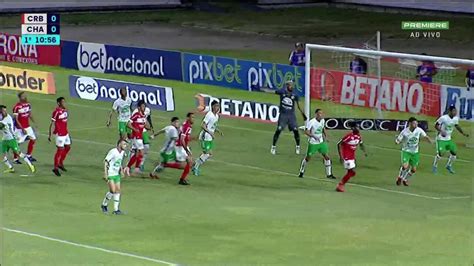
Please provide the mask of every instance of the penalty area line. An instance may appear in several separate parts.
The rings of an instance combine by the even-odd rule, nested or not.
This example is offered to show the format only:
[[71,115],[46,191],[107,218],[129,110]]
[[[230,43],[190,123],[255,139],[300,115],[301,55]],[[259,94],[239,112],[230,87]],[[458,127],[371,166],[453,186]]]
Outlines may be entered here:
[[[364,188],[366,189],[382,191],[390,193],[406,195],[416,197],[434,200],[441,200],[462,199],[466,199],[472,196],[438,196],[438,197],[419,194],[402,191],[393,190],[374,186],[369,186],[360,184],[352,183],[347,183],[347,185],[351,186]],[[235,163],[219,160],[212,159],[209,161],[214,162],[221,163],[233,166],[242,167],[255,170],[269,172],[284,175],[296,177],[296,174],[277,170],[267,169],[255,166],[241,164]],[[72,139],[72,142],[76,141],[79,142],[98,145],[113,147],[115,145],[113,144],[80,139]],[[337,183],[325,178],[320,178],[308,176],[305,178],[316,180],[323,182],[326,182]],[[151,153],[155,154],[159,154],[159,152],[149,151]]]
[[149,257],[142,256],[124,252],[112,250],[107,249],[79,243],[63,240],[42,235],[9,228],[5,227],[1,227],[5,231],[15,233],[38,238],[51,241],[69,245],[83,248],[93,250],[99,251],[112,254],[143,260],[173,266],[177,266],[180,265],[170,262]]

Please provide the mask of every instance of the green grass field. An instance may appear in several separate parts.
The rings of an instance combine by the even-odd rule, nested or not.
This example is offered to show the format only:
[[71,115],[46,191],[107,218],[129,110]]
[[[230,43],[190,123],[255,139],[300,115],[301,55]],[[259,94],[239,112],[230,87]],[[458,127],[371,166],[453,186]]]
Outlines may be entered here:
[[[421,164],[409,187],[397,187],[394,183],[399,167],[399,149],[393,142],[395,133],[362,132],[370,157],[359,156],[357,175],[343,194],[334,192],[335,183],[324,178],[324,168],[319,159],[309,163],[305,179],[296,178],[301,157],[294,154],[294,142],[291,133],[281,134],[277,157],[269,154],[274,125],[221,117],[220,127],[225,135],[218,138],[214,159],[202,167],[202,176],[189,178],[193,186],[183,187],[176,184],[181,171],[167,169],[159,181],[136,177],[122,180],[122,208],[126,216],[102,215],[99,207],[107,186],[102,180],[103,159],[107,151],[114,146],[117,136],[115,127],[105,128],[106,116],[112,104],[69,98],[67,75],[78,74],[174,87],[176,109],[174,113],[154,112],[153,117],[156,128],[167,125],[169,118],[176,115],[182,117],[195,107],[194,94],[199,93],[265,102],[277,102],[276,96],[172,81],[121,75],[104,75],[42,66],[10,64],[9,65],[54,72],[56,77],[57,95],[29,95],[38,124],[39,138],[34,155],[39,159],[37,173],[31,176],[25,166],[16,166],[17,174],[1,174],[0,207],[3,227],[0,254],[5,265],[173,265],[472,265],[473,246],[472,237],[472,176],[474,153],[464,146],[468,140],[455,135],[459,148],[459,160],[455,163],[456,175],[449,175],[442,167],[436,176],[430,172],[435,147],[426,142],[421,144]],[[46,138],[51,113],[58,95],[66,96],[70,114],[69,127],[73,145],[65,166],[70,170],[60,178],[50,173],[55,147]],[[336,107],[328,103],[312,102],[313,106],[322,107],[328,116],[337,115],[373,117],[374,111],[349,107]],[[336,142],[345,132],[330,131],[330,152],[333,158],[335,175],[339,177],[345,173],[337,162]],[[0,90],[1,103],[11,107],[16,101],[15,91]],[[150,171],[163,141],[160,137],[152,143],[152,152],[146,165]],[[408,118],[409,114],[389,113],[388,117]],[[199,154],[198,143],[192,144],[195,155]]]

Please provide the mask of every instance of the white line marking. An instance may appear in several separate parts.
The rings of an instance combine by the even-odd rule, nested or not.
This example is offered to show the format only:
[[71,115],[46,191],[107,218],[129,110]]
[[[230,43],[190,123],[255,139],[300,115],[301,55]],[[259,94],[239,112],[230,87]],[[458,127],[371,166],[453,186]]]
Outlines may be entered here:
[[[222,127],[248,131],[267,134],[273,134],[270,131],[250,128],[241,127],[228,125],[221,125],[223,124],[219,125]],[[74,103],[66,103],[69,105],[87,108],[111,111],[111,108],[100,107],[96,106],[78,104]],[[367,144],[365,144],[365,146],[383,150],[391,151],[399,153],[400,149],[391,148],[373,145]],[[57,102],[55,101],[56,100],[33,97],[35,100],[53,102]],[[458,159],[455,161],[459,162],[468,163],[472,163],[471,161],[463,159]],[[420,155],[425,157],[434,158],[434,156],[429,154],[420,153]],[[15,96],[15,95],[7,93],[4,94],[10,96]],[[284,134],[290,134],[286,132],[285,132]]]
[[159,263],[172,266],[180,265],[174,263],[161,260],[143,256],[128,253],[117,251],[107,249],[93,246],[84,244],[77,243],[45,236],[37,234],[9,228],[3,227],[2,229],[9,232],[16,233],[52,241],[83,248],[100,251],[107,253],[134,258],[148,261],[156,263]]
[[[429,199],[436,200],[461,199],[469,198],[472,196],[463,196],[455,197],[457,196],[452,197],[448,196],[444,197],[437,197],[418,194],[401,191],[387,189],[379,187],[363,185],[359,184],[351,183],[347,183],[347,185],[369,189],[374,190],[382,191],[391,193],[407,195],[416,197]],[[238,167],[242,167],[262,171],[269,172],[296,177],[296,174],[277,170],[273,170],[250,165],[246,165],[224,161],[212,159],[212,161]],[[76,141],[90,144],[107,146],[112,148],[115,144],[112,144],[80,139],[72,139],[72,142]],[[328,179],[307,176],[304,178],[312,179],[324,182],[328,182],[335,183],[335,182]],[[159,152],[149,151],[151,153],[155,154],[159,154]]]

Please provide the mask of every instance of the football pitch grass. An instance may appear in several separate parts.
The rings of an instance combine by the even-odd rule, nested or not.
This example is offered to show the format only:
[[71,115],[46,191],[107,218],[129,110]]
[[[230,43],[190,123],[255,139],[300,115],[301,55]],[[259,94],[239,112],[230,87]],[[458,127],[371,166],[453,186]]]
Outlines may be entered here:
[[[107,151],[113,147],[117,137],[116,122],[109,129],[104,126],[112,103],[91,101],[69,98],[67,75],[83,75],[174,87],[176,112],[168,113],[155,111],[152,116],[157,129],[167,125],[170,117],[176,115],[183,119],[186,113],[195,109],[194,94],[201,93],[237,99],[276,103],[278,96],[149,78],[81,72],[54,67],[10,64],[14,66],[55,72],[57,95],[28,94],[38,126],[39,137],[34,154],[37,159],[37,173],[32,176],[24,165],[16,166],[17,172],[13,174],[1,174],[1,208],[2,229],[1,256],[5,265],[99,265],[103,264],[124,265],[425,265],[472,265],[472,175],[474,156],[471,149],[465,148],[466,139],[454,134],[459,147],[459,159],[455,164],[456,175],[451,175],[442,167],[446,161],[441,162],[438,175],[430,173],[435,146],[425,142],[421,143],[421,164],[409,187],[398,187],[394,184],[400,161],[399,147],[393,143],[395,133],[361,132],[370,154],[366,159],[359,153],[357,175],[350,182],[344,194],[334,192],[336,183],[325,178],[323,165],[319,157],[310,162],[304,179],[296,178],[302,156],[294,155],[294,141],[291,133],[282,134],[278,146],[278,155],[272,156],[269,152],[275,125],[221,117],[219,126],[224,133],[224,137],[217,137],[214,158],[202,167],[202,176],[190,176],[191,186],[185,187],[176,185],[181,171],[166,169],[159,180],[135,177],[122,179],[122,206],[125,216],[102,215],[99,206],[107,189],[103,179],[103,159]],[[51,171],[55,146],[46,139],[51,114],[57,96],[65,96],[68,102],[70,135],[72,139],[72,149],[65,163],[69,171],[61,177],[54,176]],[[327,116],[374,118],[375,113],[365,109],[339,106],[313,101],[311,107],[322,107]],[[336,142],[346,131],[329,131],[334,174],[340,178],[345,172],[338,162]],[[148,172],[157,160],[163,139],[159,137],[152,142],[146,168]],[[9,110],[16,101],[16,92],[0,90],[1,103],[7,105]],[[409,114],[386,113],[388,117],[408,118]],[[195,157],[201,152],[197,142],[191,144]],[[200,114],[196,119],[194,135],[198,133]],[[306,138],[302,137],[302,147],[306,149]],[[473,130],[462,124],[467,132]],[[431,130],[433,119],[429,119]],[[433,130],[428,134],[434,138]]]

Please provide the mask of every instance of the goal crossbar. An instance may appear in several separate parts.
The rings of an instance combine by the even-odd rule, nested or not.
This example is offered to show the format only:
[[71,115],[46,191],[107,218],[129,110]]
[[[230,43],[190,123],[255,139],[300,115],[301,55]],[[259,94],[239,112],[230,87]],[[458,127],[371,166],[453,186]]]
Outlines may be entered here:
[[420,61],[424,61],[443,62],[453,64],[465,65],[474,66],[474,60],[455,58],[444,57],[424,55],[405,53],[391,52],[385,51],[369,50],[357,48],[351,48],[347,47],[326,45],[312,44],[306,44],[305,49],[305,113],[307,117],[311,117],[310,114],[310,96],[311,54],[311,50],[319,50],[337,52],[355,53],[368,55],[372,56],[411,59]]

